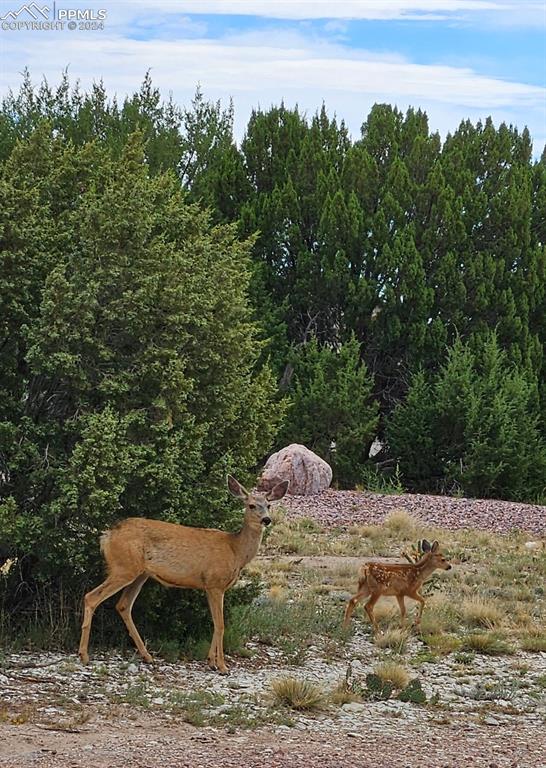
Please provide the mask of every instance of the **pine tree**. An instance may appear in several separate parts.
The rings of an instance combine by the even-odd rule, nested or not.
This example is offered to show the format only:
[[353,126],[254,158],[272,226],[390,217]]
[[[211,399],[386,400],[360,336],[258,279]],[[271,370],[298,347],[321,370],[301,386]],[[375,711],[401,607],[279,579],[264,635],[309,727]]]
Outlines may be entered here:
[[247,299],[250,243],[237,241],[234,225],[212,226],[209,214],[188,202],[174,173],[150,175],[142,133],[130,136],[119,158],[109,147],[92,141],[79,148],[52,137],[51,127],[43,123],[27,141],[19,143],[2,169],[0,181],[3,268],[0,279],[2,342],[10,353],[1,359],[0,380],[4,396],[0,427],[2,471],[0,518],[3,546],[21,560],[25,587],[9,582],[3,601],[16,612],[24,596],[26,611],[46,584],[56,598],[78,599],[101,566],[97,534],[120,516],[141,515],[195,524],[228,524],[233,513],[225,497],[225,471],[245,474],[268,449],[283,414],[271,404],[275,386],[268,368],[256,369],[260,348]]
[[352,487],[360,480],[378,424],[378,404],[373,399],[373,380],[360,358],[360,346],[354,337],[336,349],[320,346],[315,338],[301,347],[293,350],[291,357],[293,372],[290,389],[292,404],[287,416],[282,436],[285,442],[302,442],[332,464],[336,481],[344,487]]

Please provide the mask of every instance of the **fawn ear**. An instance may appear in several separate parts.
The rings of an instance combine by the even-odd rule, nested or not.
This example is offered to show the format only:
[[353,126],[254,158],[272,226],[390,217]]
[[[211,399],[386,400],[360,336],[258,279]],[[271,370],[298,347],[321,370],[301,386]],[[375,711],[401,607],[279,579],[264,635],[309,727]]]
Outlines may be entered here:
[[243,500],[247,499],[249,494],[243,486],[232,476],[228,474],[227,482],[228,488],[232,495]]
[[289,486],[289,482],[290,481],[286,480],[281,482],[276,485],[267,493],[266,498],[270,501],[274,501],[283,498],[287,491]]
[[424,538],[421,542],[421,551],[424,553],[431,551],[431,544],[425,539]]
[[436,539],[432,544],[431,548],[431,552],[434,553],[438,551],[439,547],[439,543]]

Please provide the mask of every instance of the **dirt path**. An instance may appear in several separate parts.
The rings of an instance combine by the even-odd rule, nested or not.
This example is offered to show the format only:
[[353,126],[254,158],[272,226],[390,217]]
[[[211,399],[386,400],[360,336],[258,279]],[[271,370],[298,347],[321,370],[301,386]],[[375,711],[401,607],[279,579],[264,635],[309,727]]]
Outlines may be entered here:
[[426,730],[391,717],[380,723],[363,723],[360,729],[350,732],[309,733],[291,729],[279,733],[278,729],[229,733],[207,728],[198,729],[183,724],[167,726],[150,715],[119,727],[103,724],[88,724],[75,734],[43,730],[31,725],[10,726],[0,725],[0,766],[7,768],[163,768],[266,768],[376,768],[383,765],[392,768],[471,768],[545,768],[546,737],[541,726],[520,728],[490,727],[458,719],[442,724],[430,724]]

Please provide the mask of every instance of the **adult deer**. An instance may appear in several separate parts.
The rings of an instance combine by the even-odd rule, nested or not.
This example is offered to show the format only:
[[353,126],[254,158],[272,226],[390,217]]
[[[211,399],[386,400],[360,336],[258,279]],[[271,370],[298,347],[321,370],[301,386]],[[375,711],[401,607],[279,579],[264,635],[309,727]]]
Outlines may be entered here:
[[434,541],[431,545],[427,540],[423,540],[422,545],[423,556],[415,563],[391,564],[376,562],[369,562],[361,566],[359,573],[358,592],[349,600],[345,611],[344,626],[348,626],[352,614],[358,602],[366,597],[370,598],[364,607],[374,628],[377,629],[377,623],[373,611],[374,606],[381,596],[396,596],[398,603],[403,624],[406,616],[405,596],[409,597],[419,602],[419,608],[416,624],[419,625],[425,604],[425,600],[420,593],[421,586],[432,574],[437,569],[450,570],[452,566],[439,549],[439,541]]
[[208,665],[223,673],[227,672],[223,651],[224,618],[223,605],[225,591],[236,583],[243,567],[256,556],[261,541],[264,527],[270,524],[270,502],[281,499],[288,489],[288,481],[280,482],[267,494],[249,492],[232,477],[228,475],[228,486],[231,493],[244,502],[245,510],[244,523],[239,533],[229,533],[214,529],[194,528],[145,518],[127,518],[101,536],[100,545],[107,566],[108,576],[104,582],[84,596],[84,609],[79,654],[83,663],[89,662],[88,645],[92,619],[95,610],[101,603],[122,589],[122,594],[116,606],[142,658],[150,663],[152,659],[132,620],[132,607],[143,585],[151,577],[167,587],[193,588],[206,591],[214,627],[214,631],[208,657]]

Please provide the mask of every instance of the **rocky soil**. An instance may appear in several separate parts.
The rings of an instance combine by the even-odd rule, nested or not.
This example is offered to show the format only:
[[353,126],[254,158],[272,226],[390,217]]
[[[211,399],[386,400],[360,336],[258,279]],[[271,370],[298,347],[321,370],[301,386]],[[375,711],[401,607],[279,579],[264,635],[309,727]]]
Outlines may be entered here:
[[[466,670],[448,660],[422,665],[417,673],[430,700],[437,693],[440,701],[422,706],[400,700],[328,703],[317,713],[300,713],[275,706],[271,693],[271,682],[279,677],[292,676],[308,680],[330,691],[345,677],[349,663],[355,680],[364,680],[375,649],[366,632],[359,628],[340,659],[324,659],[324,648],[310,646],[304,665],[289,667],[275,648],[247,644],[251,659],[232,659],[230,675],[222,676],[207,670],[202,662],[144,665],[139,660],[112,656],[96,657],[84,668],[73,654],[13,654],[4,658],[0,678],[0,766],[12,768],[67,766],[81,768],[153,767],[161,763],[172,768],[218,766],[287,766],[316,767],[369,766],[451,768],[470,765],[491,768],[544,768],[546,752],[546,653],[522,654],[510,662],[500,658],[477,657]],[[419,649],[414,638],[408,656]]]
[[321,525],[337,525],[381,523],[391,511],[402,509],[426,524],[451,529],[469,528],[484,529],[503,534],[517,529],[542,536],[546,535],[546,507],[542,506],[495,500],[481,500],[419,494],[385,495],[364,491],[339,491],[330,488],[317,496],[286,496],[281,503],[291,514],[313,518]]

